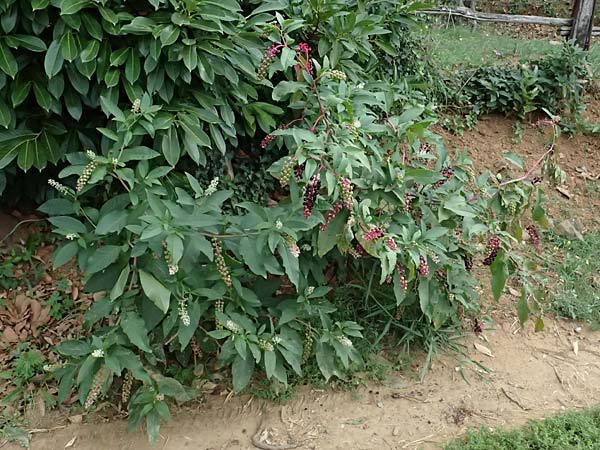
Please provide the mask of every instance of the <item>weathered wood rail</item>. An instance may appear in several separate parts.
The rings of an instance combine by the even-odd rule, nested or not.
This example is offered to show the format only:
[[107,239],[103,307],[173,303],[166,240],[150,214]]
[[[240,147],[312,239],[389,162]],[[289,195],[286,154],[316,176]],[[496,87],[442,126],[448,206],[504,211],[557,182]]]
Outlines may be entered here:
[[600,27],[592,27],[592,21],[596,6],[597,0],[578,0],[575,5],[573,14],[573,18],[560,18],[525,15],[504,14],[481,12],[465,7],[440,7],[421,10],[422,14],[452,17],[458,17],[479,22],[511,23],[512,24],[530,24],[560,27],[560,32],[561,36],[568,36],[575,39],[583,48],[589,48],[590,40],[590,36],[600,36]]

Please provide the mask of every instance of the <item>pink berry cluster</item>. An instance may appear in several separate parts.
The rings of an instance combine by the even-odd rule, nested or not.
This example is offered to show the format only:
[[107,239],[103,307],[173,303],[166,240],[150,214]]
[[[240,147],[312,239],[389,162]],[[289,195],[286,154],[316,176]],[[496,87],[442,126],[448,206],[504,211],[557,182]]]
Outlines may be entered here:
[[344,205],[345,204],[341,201],[336,203],[333,207],[333,209],[328,212],[325,219],[325,223],[324,223],[320,225],[320,231],[324,231],[328,228],[327,227],[333,218],[343,209]]
[[365,255],[366,252],[365,251],[363,247],[359,244],[357,244],[355,248],[351,248],[348,252],[349,254],[355,258],[359,258]]
[[266,75],[268,67],[272,61],[280,52],[284,45],[278,44],[273,44],[266,52],[263,58],[260,66],[257,72],[257,78],[260,80],[264,79]]
[[400,285],[403,291],[406,291],[407,289],[407,282],[404,269],[398,264],[396,267],[397,273],[398,271],[400,281]]
[[383,237],[384,233],[383,229],[379,227],[375,226],[365,233],[363,237],[365,241],[373,241]]
[[483,264],[489,266],[493,263],[496,258],[499,251],[500,244],[500,240],[497,236],[493,236],[488,242],[487,246],[488,252],[488,256],[484,259]]
[[429,273],[429,267],[426,259],[422,254],[420,257],[419,269],[419,273],[420,273],[422,277],[428,277]]
[[541,254],[542,251],[542,247],[541,247],[539,234],[536,227],[531,224],[526,227],[527,232],[532,243]]
[[263,149],[265,149],[269,143],[270,143],[276,139],[276,136],[272,134],[268,134],[261,140],[260,147]]
[[213,239],[212,243],[214,254],[214,260],[218,270],[223,280],[227,286],[231,286],[232,283],[230,274],[225,262],[220,244],[217,239]]
[[316,201],[317,196],[321,186],[321,182],[319,172],[311,177],[311,180],[305,189],[303,203],[303,215],[305,219],[309,218],[312,214],[312,210]]
[[405,194],[404,197],[404,201],[403,210],[406,214],[407,213],[410,211],[411,203],[411,198],[409,194]]
[[300,181],[303,175],[306,164],[307,163],[302,163],[304,164],[299,164],[295,166],[294,171],[294,175],[297,181]]
[[340,181],[342,189],[341,197],[344,205],[349,211],[353,211],[353,187],[350,181],[346,178],[341,178],[341,181]]
[[308,73],[312,74],[313,69],[309,54],[311,49],[309,45],[304,42],[298,44],[296,50],[297,60],[304,70],[305,69]]
[[392,238],[388,238],[384,241],[387,246],[391,251],[395,251],[397,250],[397,246],[395,242]]

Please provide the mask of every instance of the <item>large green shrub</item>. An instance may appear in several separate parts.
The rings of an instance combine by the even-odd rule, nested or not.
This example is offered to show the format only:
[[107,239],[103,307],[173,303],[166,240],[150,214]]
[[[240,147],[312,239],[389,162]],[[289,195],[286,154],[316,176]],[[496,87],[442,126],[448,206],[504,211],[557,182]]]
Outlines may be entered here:
[[[304,363],[314,360],[325,378],[341,377],[362,363],[353,342],[361,339],[360,326],[343,318],[335,319],[329,292],[349,279],[356,264],[368,264],[392,296],[383,309],[411,308],[419,322],[436,330],[459,321],[463,311],[477,309],[477,296],[470,271],[474,258],[491,267],[494,296],[500,297],[508,275],[518,269],[517,259],[506,255],[521,230],[520,214],[535,206],[534,219],[544,223],[536,186],[529,176],[501,184],[489,175],[475,176],[466,153],[452,155],[428,127],[434,120],[430,107],[409,88],[401,73],[386,59],[399,50],[393,27],[410,24],[408,7],[382,2],[309,2],[165,1],[135,2],[127,1],[11,1],[3,16],[14,22],[4,40],[5,103],[13,92],[21,92],[4,134],[4,167],[14,160],[20,169],[40,168],[64,154],[69,163],[50,184],[59,194],[42,205],[56,233],[65,238],[53,256],[57,267],[75,258],[86,279],[87,291],[102,293],[83,318],[90,329],[89,337],[59,345],[57,351],[66,359],[54,373],[60,383],[59,400],[64,400],[75,386],[83,406],[90,409],[99,397],[121,382],[133,426],[145,420],[151,441],[157,438],[160,419],[169,417],[165,396],[185,401],[195,392],[167,374],[197,358],[218,369],[231,368],[233,388],[239,393],[257,372],[285,384],[291,374],[301,375]],[[215,152],[232,155],[237,148],[277,156],[269,171],[281,185],[271,205],[231,201],[231,192],[220,189],[219,180],[194,176]],[[29,50],[17,57],[9,51],[15,36],[25,35]],[[43,65],[46,74],[25,69]]]

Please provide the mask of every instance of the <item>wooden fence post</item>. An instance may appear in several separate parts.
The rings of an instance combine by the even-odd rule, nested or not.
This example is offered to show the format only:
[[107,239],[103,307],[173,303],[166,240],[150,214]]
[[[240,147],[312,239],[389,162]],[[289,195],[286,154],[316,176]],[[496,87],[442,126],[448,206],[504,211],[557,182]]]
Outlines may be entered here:
[[573,21],[571,31],[569,38],[574,39],[579,46],[585,50],[589,50],[593,27],[593,22],[597,4],[597,0],[575,0],[572,17]]

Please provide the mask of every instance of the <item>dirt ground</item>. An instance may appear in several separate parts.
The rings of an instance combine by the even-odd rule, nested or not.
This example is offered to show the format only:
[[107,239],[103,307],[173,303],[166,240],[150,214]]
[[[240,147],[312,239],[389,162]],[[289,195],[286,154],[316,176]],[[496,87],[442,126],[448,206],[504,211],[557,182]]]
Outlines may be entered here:
[[[600,402],[600,335],[574,323],[546,319],[545,331],[534,333],[532,323],[521,329],[516,318],[516,298],[507,293],[499,303],[487,302],[487,312],[496,324],[478,336],[468,335],[462,340],[470,358],[486,368],[448,356],[438,357],[423,383],[412,373],[393,373],[381,384],[372,384],[351,392],[305,388],[282,406],[246,396],[209,395],[196,407],[175,409],[173,420],[162,427],[160,440],[154,448],[164,450],[194,449],[201,450],[282,450],[291,448],[329,450],[434,449],[447,440],[462,434],[470,427],[491,427],[519,425],[532,418],[544,417],[569,409],[584,408]],[[566,195],[548,187],[549,209],[556,222],[567,217],[578,217],[586,229],[596,227],[600,196],[594,177],[600,173],[600,160],[596,157],[599,139],[578,134],[575,138],[562,137],[558,148],[562,155],[561,164],[568,177]],[[37,450],[60,450],[67,448],[82,450],[140,450],[150,448],[143,429],[127,433],[125,420],[102,422],[96,417],[83,417],[83,424],[54,421],[55,431],[35,431],[31,449]],[[477,170],[500,169],[502,152],[512,151],[521,155],[530,163],[543,153],[547,135],[526,124],[523,140],[513,144],[513,121],[498,117],[483,118],[477,128],[460,136],[445,135],[449,148],[469,147]],[[591,114],[598,114],[600,104],[591,105]],[[51,416],[40,422],[50,423]],[[17,450],[9,444],[4,449]]]

